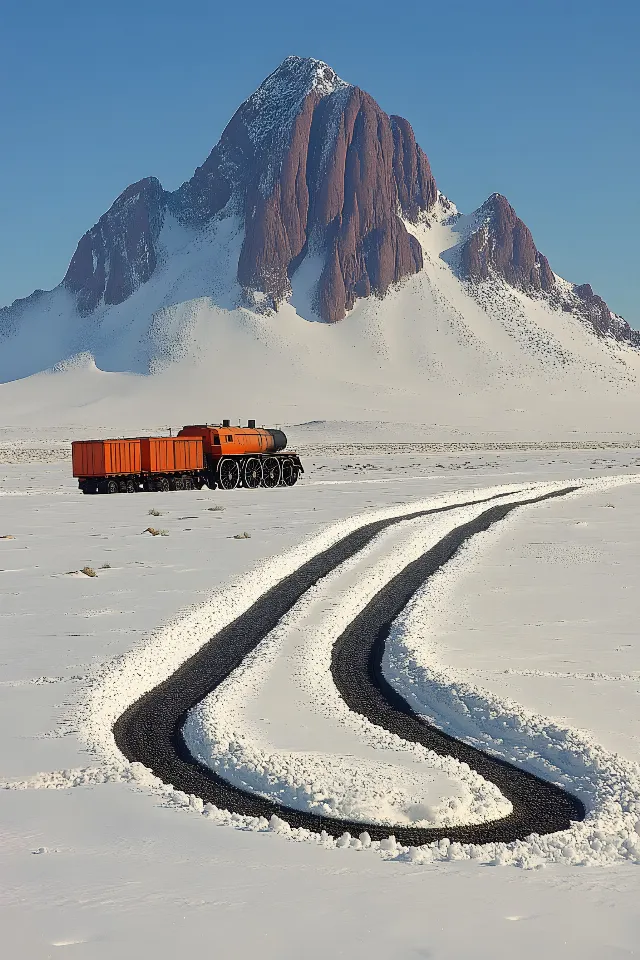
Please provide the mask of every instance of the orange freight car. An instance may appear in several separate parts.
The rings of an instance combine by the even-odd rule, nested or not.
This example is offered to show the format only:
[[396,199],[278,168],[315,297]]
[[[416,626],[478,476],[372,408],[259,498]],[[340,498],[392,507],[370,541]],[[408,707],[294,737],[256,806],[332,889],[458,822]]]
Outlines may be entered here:
[[280,429],[256,429],[255,421],[250,420],[246,428],[232,427],[227,419],[222,424],[185,426],[176,437],[154,437],[115,440],[77,441],[72,444],[73,473],[84,493],[104,493],[178,490],[208,487],[221,489],[293,486],[304,471],[297,453],[286,450],[287,437]]
[[140,438],[141,454],[141,467],[143,472],[152,473],[171,473],[187,471],[198,471],[204,469],[203,441],[198,437],[179,438],[165,437]]
[[112,440],[98,440],[78,441],[72,442],[72,456],[73,476],[78,477],[103,477],[111,475],[124,475],[141,473],[141,441],[137,439],[114,439]]

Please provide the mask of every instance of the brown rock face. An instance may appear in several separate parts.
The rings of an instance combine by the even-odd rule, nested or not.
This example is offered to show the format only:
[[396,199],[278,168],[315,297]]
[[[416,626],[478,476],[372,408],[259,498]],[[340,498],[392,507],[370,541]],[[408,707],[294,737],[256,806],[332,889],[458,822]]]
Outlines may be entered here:
[[527,292],[552,291],[555,286],[555,278],[547,260],[537,249],[530,231],[503,196],[494,193],[478,211],[479,226],[461,246],[461,270],[464,277],[476,280],[486,280],[491,274],[503,277],[510,285]]
[[323,254],[324,266],[317,293],[319,314],[327,321],[341,320],[359,297],[385,293],[391,284],[422,268],[421,246],[406,230],[398,211],[411,221],[434,205],[438,193],[426,156],[417,145],[410,124],[400,117],[388,117],[366,93],[339,80],[333,71],[321,62],[289,57],[238,110],[205,163],[169,202],[182,221],[201,223],[228,206],[244,218],[245,235],[238,266],[238,281],[246,291],[260,291],[276,304],[291,293],[291,277],[310,249]]
[[238,280],[243,287],[256,289],[269,294],[277,304],[290,293],[290,275],[306,245],[310,200],[307,172],[311,126],[315,109],[321,97],[314,90],[305,99],[293,123],[288,145],[283,156],[280,174],[274,181],[269,192],[265,196],[260,159],[256,163],[256,175],[246,187],[244,210],[245,236],[238,264]]
[[437,200],[437,189],[427,156],[417,144],[411,125],[403,118],[396,116],[390,116],[394,140],[394,174],[398,192],[398,196],[403,213],[410,221],[415,222],[420,212],[431,209]]
[[92,229],[83,236],[71,261],[63,282],[76,295],[79,312],[84,315],[91,313],[99,303],[118,304],[127,299],[139,285],[149,279],[156,265],[155,242],[159,233],[164,212],[164,191],[156,178],[147,178],[127,188]]
[[393,122],[367,94],[357,88],[352,88],[337,118],[337,132],[330,156],[318,173],[315,204],[312,209],[311,230],[325,239],[326,258],[319,289],[320,312],[325,321],[341,320],[357,299],[374,293],[383,296],[393,283],[422,269],[422,251],[416,239],[409,234],[398,213],[398,207],[409,218],[415,220],[420,211],[429,209],[435,200],[436,190],[426,157],[417,147],[409,124],[397,118]]
[[633,330],[625,320],[613,313],[603,299],[594,293],[589,284],[573,285],[572,290],[558,284],[546,258],[537,249],[529,230],[503,196],[494,193],[472,216],[474,226],[463,242],[456,249],[459,255],[458,270],[463,278],[478,282],[499,276],[512,286],[530,294],[546,294],[549,302],[567,312],[575,313],[588,323],[599,336],[608,336],[640,346],[640,332]]
[[[316,292],[317,312],[328,323],[341,320],[360,297],[383,296],[392,284],[422,270],[422,248],[404,225],[433,210],[439,196],[427,157],[416,142],[410,123],[398,116],[388,116],[367,93],[340,80],[332,69],[318,60],[288,57],[237,110],[207,159],[175,193],[165,193],[156,178],[147,178],[129,187],[79,243],[64,280],[84,316],[102,305],[122,303],[155,272],[158,256],[158,239],[167,210],[187,227],[200,228],[216,218],[237,215],[244,225],[244,235],[236,276],[248,302],[258,308],[276,306],[291,294],[291,279],[308,254],[320,259],[321,270]],[[571,289],[558,284],[546,258],[537,250],[530,231],[504,197],[494,193],[470,219],[471,228],[455,248],[443,255],[463,278],[479,283],[495,276],[532,296],[545,296],[565,310],[580,314],[598,334],[638,344],[640,337],[585,284]],[[22,308],[18,303],[10,312],[0,310],[0,333],[7,334]]]
[[590,284],[574,285],[574,292],[583,304],[585,309],[589,315],[594,327],[599,334],[605,335],[611,332],[611,312],[602,298],[594,293]]
[[80,242],[64,279],[65,286],[76,294],[79,310],[87,315],[99,305],[120,303],[153,274],[157,259],[157,240],[166,209],[188,226],[201,227],[218,215],[237,214],[244,221],[244,239],[238,263],[237,278],[250,300],[258,291],[274,306],[291,294],[291,277],[309,251],[321,255],[324,264],[317,291],[318,312],[327,321],[341,320],[359,297],[384,294],[393,283],[422,269],[421,245],[406,230],[402,217],[415,222],[421,212],[430,210],[438,196],[428,161],[406,120],[387,116],[368,94],[341,81],[325,63],[290,56],[237,111],[204,164],[174,194],[166,194],[153,177],[129,187]]
[[589,283],[580,285],[574,285],[573,291],[579,301],[578,311],[590,322],[596,332],[601,336],[611,336],[618,340],[629,342],[636,346],[640,345],[640,331],[635,330],[622,318],[612,312],[604,300],[593,291]]

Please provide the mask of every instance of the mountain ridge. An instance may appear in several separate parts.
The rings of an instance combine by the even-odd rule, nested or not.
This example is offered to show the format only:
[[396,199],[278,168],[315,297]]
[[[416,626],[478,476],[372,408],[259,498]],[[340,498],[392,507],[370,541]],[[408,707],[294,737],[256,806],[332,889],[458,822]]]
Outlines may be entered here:
[[[350,315],[357,303],[385,299],[397,285],[431,270],[428,232],[439,224],[451,225],[451,243],[437,253],[474,299],[485,306],[496,281],[536,302],[541,299],[556,313],[576,316],[595,336],[635,347],[640,345],[640,334],[610,310],[589,284],[572,284],[557,276],[536,246],[529,230],[503,195],[494,194],[466,218],[439,192],[426,155],[417,143],[409,121],[384,112],[366,92],[342,80],[327,64],[310,58],[288,57],[237,110],[203,164],[174,192],[165,191],[156,177],[147,177],[126,188],[108,210],[80,240],[61,284],[52,291],[41,291],[0,310],[0,343],[5,351],[37,315],[50,313],[70,333],[58,352],[83,352],[107,336],[124,337],[127,326],[105,326],[105,318],[125,304],[139,302],[138,292],[157,280],[167,259],[177,255],[165,237],[186,231],[177,246],[196,244],[201,271],[187,283],[173,281],[146,319],[148,334],[139,318],[140,337],[154,339],[154,331],[165,322],[156,313],[186,299],[209,296],[226,309],[244,309],[269,317],[287,303],[301,303],[297,291],[305,277],[304,317],[335,323]],[[218,258],[225,256],[224,294],[220,293]],[[217,247],[222,234],[235,237],[231,246]],[[22,365],[16,376],[41,369]],[[236,225],[221,233],[219,226],[227,221]],[[46,333],[55,342],[55,328]]]

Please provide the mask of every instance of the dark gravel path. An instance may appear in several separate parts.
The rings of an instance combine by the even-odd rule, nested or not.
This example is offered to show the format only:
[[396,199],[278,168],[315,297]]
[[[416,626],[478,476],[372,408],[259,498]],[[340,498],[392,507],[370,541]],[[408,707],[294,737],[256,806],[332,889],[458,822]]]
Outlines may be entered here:
[[585,812],[581,802],[559,788],[442,733],[419,718],[381,675],[381,655],[392,622],[423,582],[450,559],[464,541],[491,526],[522,504],[534,503],[573,492],[577,487],[568,488],[514,503],[493,505],[473,520],[457,528],[383,587],[337,640],[332,657],[332,673],[338,689],[350,708],[409,741],[421,742],[434,751],[461,759],[499,787],[515,808],[510,816],[487,824],[466,827],[425,829],[380,825],[330,818],[288,808],[232,786],[193,758],[186,747],[181,732],[188,711],[221,683],[274,627],[310,587],[364,547],[381,531],[402,521],[515,495],[509,494],[427,510],[365,524],[301,566],[258,599],[246,612],[218,633],[168,679],[130,706],[114,724],[115,742],[128,760],[140,762],[166,783],[224,809],[245,815],[270,817],[274,813],[293,826],[338,836],[347,831],[356,836],[366,829],[372,839],[381,839],[393,833],[401,843],[416,845],[444,837],[474,843],[523,838],[534,832],[545,833],[566,829],[572,820],[582,820]]

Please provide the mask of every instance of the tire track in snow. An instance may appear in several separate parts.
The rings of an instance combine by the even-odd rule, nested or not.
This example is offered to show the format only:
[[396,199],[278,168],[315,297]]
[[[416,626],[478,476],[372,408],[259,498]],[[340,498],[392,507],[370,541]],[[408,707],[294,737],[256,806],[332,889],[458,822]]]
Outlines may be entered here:
[[181,731],[189,710],[218,686],[276,625],[310,587],[344,561],[356,554],[384,529],[399,522],[517,495],[513,492],[473,501],[423,510],[366,524],[312,558],[261,596],[247,611],[218,633],[162,683],[135,702],[117,719],[113,729],[116,745],[129,761],[141,763],[167,784],[221,808],[243,815],[267,818],[274,814],[294,826],[338,837],[346,831],[357,835],[365,829],[374,841],[393,833],[401,843],[420,845],[442,837],[473,843],[519,839],[535,833],[548,833],[566,829],[572,821],[583,819],[585,811],[582,803],[558,787],[442,733],[414,714],[408,704],[385,680],[380,666],[385,640],[392,622],[420,586],[452,557],[465,540],[493,525],[518,507],[573,493],[579,487],[573,486],[509,504],[494,505],[470,521],[453,529],[441,541],[394,577],[374,597],[336,641],[332,664],[333,678],[348,707],[409,741],[419,742],[438,753],[456,757],[497,785],[514,806],[512,815],[484,824],[444,828],[393,827],[328,817],[291,809],[233,786],[194,759],[184,741]]

